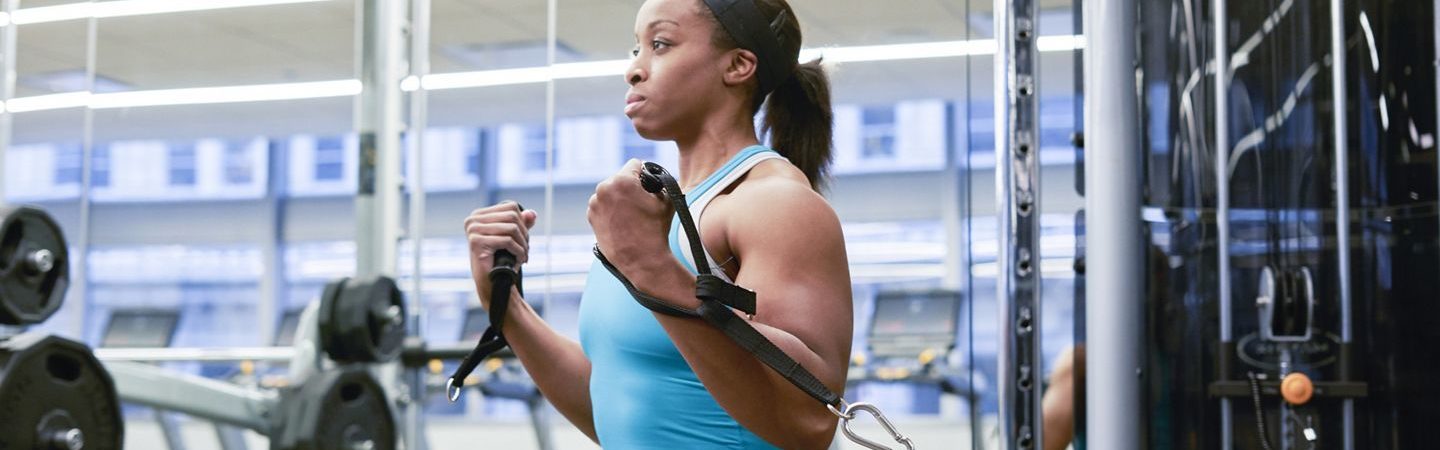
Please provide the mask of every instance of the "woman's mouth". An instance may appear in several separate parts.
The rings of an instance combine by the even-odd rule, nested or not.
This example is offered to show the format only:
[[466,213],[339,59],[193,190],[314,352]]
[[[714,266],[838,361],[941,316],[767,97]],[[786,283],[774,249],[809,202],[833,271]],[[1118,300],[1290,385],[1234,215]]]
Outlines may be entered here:
[[646,98],[637,94],[629,94],[626,99],[626,105],[624,111],[627,116],[631,115],[643,104]]

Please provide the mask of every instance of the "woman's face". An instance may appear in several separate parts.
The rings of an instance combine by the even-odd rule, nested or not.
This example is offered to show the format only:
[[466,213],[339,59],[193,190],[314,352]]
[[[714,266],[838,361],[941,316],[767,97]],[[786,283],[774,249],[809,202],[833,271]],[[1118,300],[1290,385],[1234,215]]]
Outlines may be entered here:
[[710,42],[716,25],[699,14],[708,12],[698,0],[647,0],[638,12],[634,30],[637,41],[632,62],[625,79],[631,86],[626,98],[625,112],[641,136],[654,140],[674,140],[684,134],[695,132],[707,113],[711,112],[724,90],[723,75],[727,65],[726,52],[715,48]]

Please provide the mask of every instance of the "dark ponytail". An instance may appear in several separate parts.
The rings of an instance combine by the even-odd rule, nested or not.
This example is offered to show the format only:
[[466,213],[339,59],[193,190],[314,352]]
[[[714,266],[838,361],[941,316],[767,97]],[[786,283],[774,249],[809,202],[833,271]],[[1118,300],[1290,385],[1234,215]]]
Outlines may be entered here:
[[[779,82],[768,96],[757,87],[751,114],[758,113],[763,102],[765,106],[765,117],[761,133],[770,137],[770,146],[787,158],[802,171],[817,192],[824,188],[832,159],[833,137],[833,118],[829,80],[819,59],[807,63],[795,65],[802,45],[802,32],[792,9],[786,0],[752,0],[778,40],[778,61],[761,61],[761,64],[790,64],[794,69],[790,76]],[[740,47],[708,9],[704,0],[699,2],[703,11],[702,16],[710,18],[716,25],[716,31],[713,35],[712,44],[719,48],[736,48]]]
[[833,140],[833,117],[828,77],[819,59],[797,66],[793,76],[781,84],[769,95],[762,132],[770,136],[771,146],[786,157],[806,175],[813,189],[820,191],[826,184],[832,156]]

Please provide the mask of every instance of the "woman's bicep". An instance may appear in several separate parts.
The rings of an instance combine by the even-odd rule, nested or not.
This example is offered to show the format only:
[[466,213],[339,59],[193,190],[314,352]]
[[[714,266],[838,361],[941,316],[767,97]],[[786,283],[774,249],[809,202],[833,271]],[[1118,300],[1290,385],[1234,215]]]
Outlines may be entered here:
[[754,208],[750,211],[770,211],[762,217],[751,217],[732,223],[732,248],[742,262],[736,283],[757,293],[757,321],[792,334],[824,360],[828,366],[843,368],[847,358],[852,335],[853,314],[850,280],[843,239],[838,219],[823,200],[796,195],[796,199],[774,208]]

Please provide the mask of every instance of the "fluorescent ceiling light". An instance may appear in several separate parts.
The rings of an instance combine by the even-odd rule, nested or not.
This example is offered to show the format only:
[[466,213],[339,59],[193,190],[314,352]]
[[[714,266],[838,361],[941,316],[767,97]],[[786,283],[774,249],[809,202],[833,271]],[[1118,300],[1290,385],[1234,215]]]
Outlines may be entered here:
[[[544,67],[476,71],[426,75],[420,83],[427,90],[485,87],[540,83],[552,80],[611,76],[621,76],[629,66],[630,61],[622,59],[590,62],[557,64],[548,70]],[[800,60],[807,61],[823,55],[827,63],[888,61],[943,58],[984,55],[993,55],[995,51],[995,41],[989,39],[975,40],[865,46],[835,47],[806,49],[801,52]],[[1041,36],[1036,43],[1040,52],[1073,51],[1084,47],[1084,35],[1060,35],[1056,36]]]
[[95,94],[91,97],[89,106],[94,109],[173,105],[228,103],[338,97],[358,95],[362,90],[362,83],[354,79],[314,82],[180,89],[123,92]]
[[21,25],[93,18],[105,18],[183,12],[257,6],[316,2],[325,0],[113,0],[115,1],[88,2],[22,9],[15,11],[13,18],[7,16],[0,20],[0,25],[12,24]]
[[[362,85],[357,79],[315,82],[123,92],[96,94],[77,92],[11,99],[5,107],[8,112],[23,112],[88,106],[94,109],[285,100],[350,96],[361,93]],[[407,92],[422,88],[429,90],[505,86],[547,82],[553,80],[621,76],[631,64],[628,59],[572,63],[565,63],[548,66],[426,75],[417,82],[412,76],[401,81],[401,88]],[[906,44],[820,48],[801,51],[802,61],[821,55],[830,63],[886,61],[988,55],[996,51],[993,39]],[[1067,36],[1041,36],[1036,44],[1041,52],[1073,51],[1084,47],[1083,35]],[[289,3],[325,0],[212,0],[205,5],[247,5]],[[176,4],[183,3],[170,0],[120,0],[112,3]]]
[[362,92],[362,84],[357,80],[336,80],[331,81],[238,86],[121,92],[94,94],[87,92],[75,92],[16,98],[4,104],[5,110],[14,113],[81,107],[100,109],[174,105],[232,103],[353,96]]
[[81,107],[87,106],[91,93],[85,92],[64,93],[17,98],[12,99],[5,103],[6,110],[13,113]]
[[1037,41],[1037,49],[1041,52],[1052,52],[1082,50],[1085,46],[1085,39],[1083,35],[1052,35],[1048,36],[1040,36]]
[[954,41],[866,46],[836,47],[809,49],[802,51],[800,56],[801,61],[808,61],[823,56],[825,61],[830,63],[853,62],[866,62],[900,60],[942,58],[993,54],[995,50],[995,40],[986,39],[982,40]]

